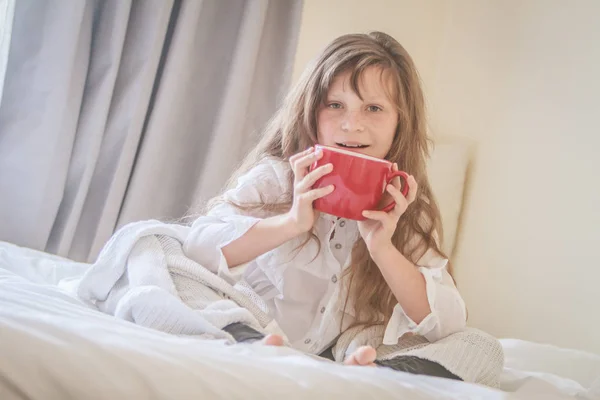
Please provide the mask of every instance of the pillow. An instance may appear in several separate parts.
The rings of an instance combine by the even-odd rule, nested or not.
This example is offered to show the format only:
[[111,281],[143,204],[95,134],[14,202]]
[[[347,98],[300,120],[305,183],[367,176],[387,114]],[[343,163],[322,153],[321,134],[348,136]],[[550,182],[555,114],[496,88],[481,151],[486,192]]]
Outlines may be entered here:
[[444,137],[446,138],[435,138],[427,168],[429,178],[433,193],[438,203],[440,210],[444,233],[444,239],[442,245],[442,249],[450,258],[454,249],[463,202],[463,197],[471,150],[470,143],[463,139]]

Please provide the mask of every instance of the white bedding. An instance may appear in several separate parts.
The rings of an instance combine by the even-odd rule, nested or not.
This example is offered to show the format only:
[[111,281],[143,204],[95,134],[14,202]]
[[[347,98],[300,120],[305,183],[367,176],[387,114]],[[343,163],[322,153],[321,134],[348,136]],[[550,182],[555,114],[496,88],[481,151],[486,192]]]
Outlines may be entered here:
[[191,337],[178,337],[147,329],[103,314],[86,306],[69,293],[68,278],[77,278],[89,266],[0,242],[0,399],[24,398],[33,399],[175,398],[226,399],[275,398],[296,399],[461,399],[475,398],[496,399],[600,399],[600,356],[582,352],[510,339],[502,340],[506,355],[506,367],[502,379],[502,391],[451,380],[412,375],[379,368],[348,367],[309,358],[291,349],[249,345],[226,346],[221,342],[199,340]]

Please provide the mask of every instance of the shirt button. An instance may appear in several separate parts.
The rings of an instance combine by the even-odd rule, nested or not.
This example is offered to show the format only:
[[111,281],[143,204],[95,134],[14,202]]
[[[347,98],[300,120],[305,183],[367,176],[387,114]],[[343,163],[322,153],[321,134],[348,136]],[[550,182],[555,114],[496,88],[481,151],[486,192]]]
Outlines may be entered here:
[[309,338],[304,341],[305,344],[309,344],[311,341],[311,339]]
[[344,220],[342,220],[339,225],[341,226],[339,227],[344,227],[346,223]]
[[337,276],[335,275],[333,275],[331,279],[332,282],[335,283],[337,282]]
[[338,242],[335,246],[335,248],[339,250],[340,249],[342,248],[342,245],[339,243]]
[[325,312],[326,308],[324,307],[323,306],[320,310],[320,313],[323,314]]

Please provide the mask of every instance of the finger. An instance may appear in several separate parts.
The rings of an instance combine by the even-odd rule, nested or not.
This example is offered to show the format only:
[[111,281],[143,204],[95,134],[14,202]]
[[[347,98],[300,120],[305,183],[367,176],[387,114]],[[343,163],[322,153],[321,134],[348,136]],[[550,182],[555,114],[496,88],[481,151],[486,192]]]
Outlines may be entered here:
[[409,204],[408,200],[404,196],[400,190],[392,185],[388,185],[386,188],[387,192],[391,195],[394,200],[396,204],[393,210],[389,212],[397,221],[400,217],[406,210]]
[[333,171],[333,165],[330,163],[321,166],[306,175],[298,185],[297,184],[296,190],[300,192],[304,192],[309,190],[317,181],[317,180]]
[[295,162],[296,165],[301,168],[306,168],[312,164],[314,162],[322,158],[323,154],[322,149],[318,149],[314,151],[302,156],[298,158]]
[[385,229],[390,229],[395,230],[395,227],[399,218],[391,210],[389,213],[384,211],[378,211],[366,210],[362,212],[364,217],[370,220],[379,222]]
[[400,176],[396,177],[389,183],[391,184],[398,189],[401,190],[406,183],[404,183]]
[[304,151],[297,153],[290,157],[289,162],[293,164],[297,159],[301,157],[309,154],[314,151],[314,147],[310,146],[312,147],[310,147]]
[[[399,189],[402,189],[403,185],[405,184],[401,178],[400,176],[395,176],[390,183],[392,184]],[[394,163],[392,167],[392,171],[396,172],[399,171],[398,164],[396,163]]]
[[334,185],[328,185],[328,186],[321,188],[315,189],[304,193],[299,196],[300,200],[308,201],[312,203],[312,202],[329,194],[333,192],[335,188]]
[[390,217],[387,212],[383,211],[364,210],[362,214],[365,218],[383,223],[387,223],[387,222],[390,218]]
[[409,191],[406,198],[408,202],[408,204],[410,204],[415,201],[418,191],[418,184],[415,179],[412,175],[410,175],[407,181],[409,186]]
[[322,158],[323,154],[321,150],[318,150],[313,152],[306,155],[302,156],[295,160],[292,166],[296,180],[299,181],[303,179],[308,173],[308,167],[316,161]]
[[307,172],[306,168],[300,169],[297,167],[299,160],[312,154],[314,154],[314,147],[310,147],[310,148],[302,152],[298,153],[291,157],[289,161],[293,171],[296,182],[300,181],[306,174]]
[[391,184],[386,185],[386,190],[390,195],[396,203],[396,204],[405,203],[407,202],[407,200],[402,193],[400,189],[395,186]]

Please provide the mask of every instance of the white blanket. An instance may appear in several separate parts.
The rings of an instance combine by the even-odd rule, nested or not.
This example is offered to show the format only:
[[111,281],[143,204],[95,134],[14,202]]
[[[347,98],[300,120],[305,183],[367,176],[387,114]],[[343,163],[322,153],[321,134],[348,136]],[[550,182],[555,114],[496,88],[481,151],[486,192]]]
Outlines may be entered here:
[[189,227],[150,220],[129,224],[118,230],[104,247],[96,262],[84,275],[77,288],[79,298],[97,307],[100,311],[143,326],[174,334],[195,335],[207,339],[225,339],[233,344],[234,338],[222,329],[227,325],[238,322],[251,327],[262,333],[276,333],[285,337],[275,322],[266,312],[266,304],[241,282],[235,287],[187,257],[182,250],[182,244],[188,233]]

